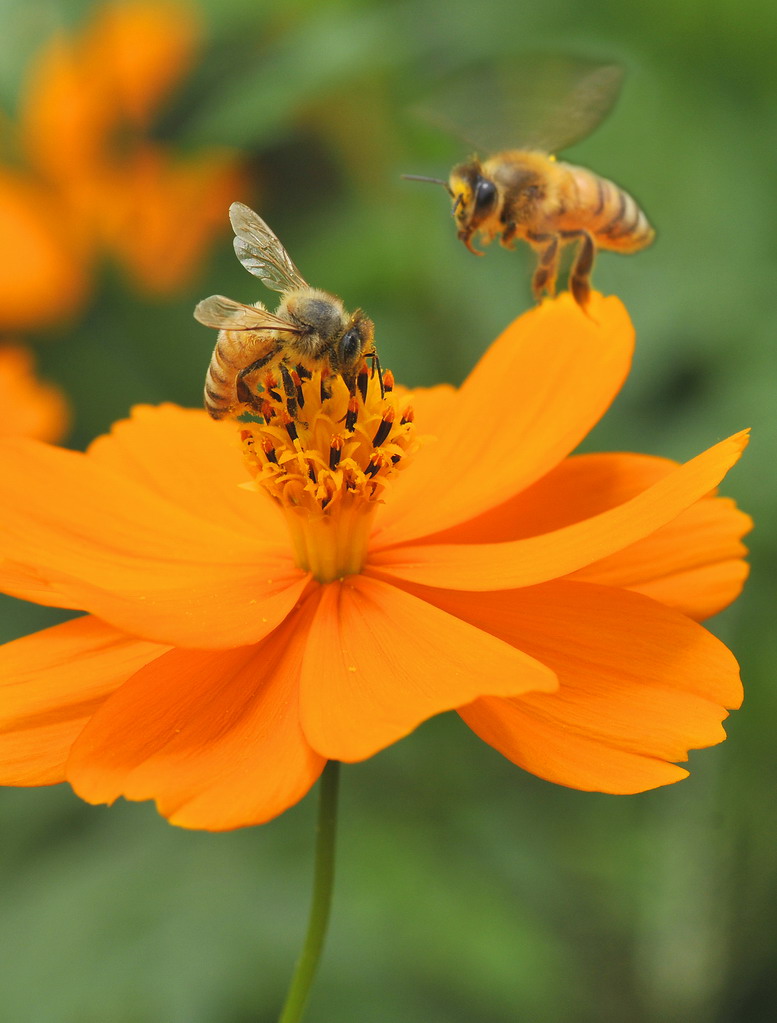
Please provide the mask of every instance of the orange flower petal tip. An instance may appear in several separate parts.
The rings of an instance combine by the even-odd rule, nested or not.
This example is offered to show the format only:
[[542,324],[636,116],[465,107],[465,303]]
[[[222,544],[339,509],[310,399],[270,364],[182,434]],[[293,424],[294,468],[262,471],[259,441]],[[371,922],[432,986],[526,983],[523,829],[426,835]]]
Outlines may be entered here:
[[748,441],[749,431],[745,430],[718,444],[681,466],[627,502],[592,517],[548,533],[502,543],[461,544],[449,543],[391,547],[384,552],[376,552],[372,564],[390,577],[431,586],[480,591],[530,586],[569,574],[624,549],[655,532],[716,487],[740,456]]
[[423,425],[437,440],[424,445],[416,458],[417,470],[399,480],[390,523],[385,515],[380,521],[378,542],[387,546],[415,540],[456,527],[504,503],[556,467],[585,437],[609,407],[623,384],[631,364],[635,331],[620,300],[593,295],[594,308],[602,313],[600,325],[592,321],[566,293],[555,299],[546,301],[516,319],[496,340],[466,379],[457,396],[454,413],[438,422],[428,421]]

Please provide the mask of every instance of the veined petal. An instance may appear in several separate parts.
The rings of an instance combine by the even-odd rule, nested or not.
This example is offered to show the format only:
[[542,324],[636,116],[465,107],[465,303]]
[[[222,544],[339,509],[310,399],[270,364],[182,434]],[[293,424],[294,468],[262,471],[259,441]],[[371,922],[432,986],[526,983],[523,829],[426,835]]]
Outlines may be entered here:
[[[739,595],[749,574],[749,565],[740,559],[725,561],[720,561],[635,584],[628,588],[675,609],[695,620],[701,622],[723,610]],[[592,576],[591,581],[598,581]],[[569,578],[579,577],[575,574]]]
[[39,574],[33,566],[19,564],[0,557],[0,592],[14,597],[45,606],[62,608],[76,611],[83,610],[72,594],[61,593],[50,581]]
[[503,589],[533,585],[566,575],[620,551],[655,532],[713,489],[738,459],[749,438],[746,430],[723,441],[679,467],[637,496],[617,507],[549,533],[509,542],[460,545],[407,546],[373,552],[368,560],[371,570],[381,575],[431,586],[476,591]]
[[578,788],[616,793],[636,792],[677,780],[687,773],[670,762],[687,760],[687,750],[712,745],[726,738],[720,723],[742,700],[737,663],[726,647],[696,622],[641,595],[588,584],[562,581],[518,591],[480,594],[476,602],[459,592],[437,592],[429,596],[447,610],[482,628],[487,628],[548,665],[557,673],[561,687],[554,693],[531,693],[508,699],[484,697],[458,712],[478,735],[520,766],[548,780]]
[[743,559],[747,551],[740,538],[752,528],[752,518],[739,510],[732,500],[720,497],[706,497],[697,502],[671,522],[642,540],[573,574],[570,578],[613,586],[626,587],[667,605],[699,621],[719,612],[738,596],[748,575],[748,566]]
[[409,733],[427,718],[470,702],[476,694],[502,694],[555,689],[557,680],[548,668],[507,643],[448,614],[429,603],[375,579],[355,576],[326,585],[310,633],[302,670],[300,704],[301,723],[311,745],[327,758],[348,761],[363,760]]
[[256,642],[279,624],[294,605],[307,584],[307,575],[293,566],[288,549],[266,547],[261,537],[250,538],[197,517],[86,456],[25,440],[5,440],[0,446],[0,552],[8,562],[7,593],[40,600],[46,585],[55,592],[51,603],[86,609],[125,632],[168,645],[215,649]]
[[256,539],[282,547],[288,543],[288,532],[279,510],[263,491],[245,489],[241,484],[249,483],[250,477],[246,469],[238,429],[234,423],[213,421],[204,410],[184,409],[171,403],[158,406],[135,406],[129,419],[115,423],[109,434],[97,438],[88,448],[89,457],[199,517],[248,535],[253,543]]
[[111,693],[140,668],[165,651],[165,647],[127,636],[87,615],[0,646],[0,782],[7,785],[44,785],[64,781],[64,765],[73,743],[90,717]]
[[77,794],[91,803],[112,802],[120,796],[133,800],[155,799],[160,812],[178,826],[211,830],[226,830],[261,823],[279,814],[302,798],[320,774],[325,761],[310,748],[300,728],[297,697],[300,668],[312,607],[308,606],[290,617],[278,630],[256,646],[216,652],[174,650],[154,661],[122,685],[94,715],[74,745],[65,773]]
[[455,413],[444,422],[437,441],[424,446],[391,491],[391,516],[385,515],[376,533],[375,545],[385,546],[431,535],[478,515],[524,489],[557,465],[584,437],[609,406],[628,372],[633,348],[633,328],[620,301],[594,294],[585,313],[567,293],[522,315],[494,343],[459,390],[455,403]]
[[[727,606],[739,593],[749,570],[742,559],[747,552],[740,538],[752,528],[752,520],[729,499],[711,495],[697,501],[668,524],[630,546],[573,574],[575,578],[635,589],[700,621]],[[597,515],[630,500],[677,468],[676,461],[628,452],[572,456],[520,495],[470,521],[434,537],[436,543],[458,543],[503,542],[546,533]]]
[[551,532],[614,508],[636,496],[677,468],[678,463],[670,459],[639,454],[618,452],[574,455],[563,460],[557,467],[530,486],[502,504],[488,509],[477,517],[434,536],[434,542],[463,544],[510,541]]

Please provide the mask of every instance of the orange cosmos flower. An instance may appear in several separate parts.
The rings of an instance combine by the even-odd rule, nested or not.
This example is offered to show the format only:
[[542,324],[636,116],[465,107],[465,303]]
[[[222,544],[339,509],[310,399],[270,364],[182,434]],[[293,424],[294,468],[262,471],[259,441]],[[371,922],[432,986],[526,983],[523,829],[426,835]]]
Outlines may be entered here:
[[79,35],[58,34],[44,44],[30,68],[20,104],[16,145],[29,167],[23,174],[0,169],[0,325],[10,329],[42,328],[74,314],[84,301],[91,286],[94,262],[101,251],[108,251],[140,288],[153,294],[169,294],[190,278],[211,238],[221,229],[213,210],[220,210],[244,183],[235,152],[210,148],[185,159],[146,139],[154,117],[192,64],[199,35],[196,16],[189,5],[136,1],[100,6]]
[[24,347],[11,344],[0,344],[0,437],[30,437],[44,441],[55,441],[63,437],[69,421],[68,406],[63,394],[55,386],[40,382],[35,375],[32,354]]
[[586,316],[566,293],[522,316],[501,336],[460,388],[402,391],[363,372],[355,400],[339,378],[301,375],[288,397],[268,378],[258,423],[212,422],[203,412],[142,406],[82,455],[20,440],[0,444],[0,514],[5,558],[0,580],[6,592],[41,603],[85,610],[89,614],[2,647],[1,776],[8,784],[37,785],[66,780],[88,802],[152,799],[176,825],[217,830],[264,822],[302,798],[329,759],[360,761],[401,738],[430,716],[453,709],[486,741],[525,769],[566,786],[616,793],[634,792],[680,780],[687,751],[722,741],[721,721],[741,700],[737,666],[731,653],[696,621],[734,599],[745,577],[741,539],[751,521],[713,489],[742,452],[744,433],[725,440],[685,464],[630,453],[567,457],[613,400],[629,368],[634,332],[619,300],[594,295]]

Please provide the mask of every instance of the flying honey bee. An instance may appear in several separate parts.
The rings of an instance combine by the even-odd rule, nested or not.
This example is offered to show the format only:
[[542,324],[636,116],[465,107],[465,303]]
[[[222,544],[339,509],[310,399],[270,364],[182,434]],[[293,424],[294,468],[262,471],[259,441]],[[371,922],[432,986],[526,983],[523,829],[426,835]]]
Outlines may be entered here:
[[246,305],[220,295],[211,296],[198,303],[193,316],[202,324],[220,331],[207,373],[204,393],[205,409],[216,420],[241,410],[256,408],[254,394],[249,385],[250,378],[261,371],[265,373],[277,368],[283,378],[287,396],[294,393],[289,368],[299,367],[308,372],[325,369],[340,375],[353,394],[359,370],[365,358],[377,359],[374,344],[374,325],[360,309],[348,314],[339,298],[321,290],[311,288],[301,275],[276,235],[256,213],[242,203],[233,203],[228,214],[235,233],[234,246],[237,257],[246,269],[269,288],[282,294],[282,300],[274,314],[259,303]]
[[[634,198],[613,182],[586,168],[557,160],[553,153],[589,135],[612,108],[620,91],[623,75],[620,67],[566,58],[526,58],[518,68],[494,69],[489,78],[478,72],[460,81],[423,114],[430,120],[495,154],[484,160],[476,156],[453,167],[448,180],[405,175],[412,179],[442,184],[449,192],[459,239],[476,255],[484,254],[472,245],[476,235],[485,246],[498,237],[503,247],[512,249],[519,238],[528,242],[538,255],[532,282],[533,293],[538,302],[544,292],[554,295],[562,247],[577,242],[577,251],[569,275],[569,287],[578,304],[585,307],[590,294],[590,277],[597,248],[631,254],[651,244],[656,234]],[[505,130],[522,126],[523,149],[504,149]]]

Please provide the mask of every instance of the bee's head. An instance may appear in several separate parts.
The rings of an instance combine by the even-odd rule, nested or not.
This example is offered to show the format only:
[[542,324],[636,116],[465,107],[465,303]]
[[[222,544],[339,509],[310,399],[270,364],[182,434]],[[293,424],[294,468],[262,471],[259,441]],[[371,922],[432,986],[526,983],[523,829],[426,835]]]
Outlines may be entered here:
[[452,211],[458,230],[458,237],[473,251],[470,240],[473,234],[493,212],[497,202],[497,188],[494,182],[483,175],[480,162],[476,157],[466,163],[460,164],[453,168],[449,180],[449,190],[453,200]]
[[374,350],[374,323],[360,310],[356,310],[351,316],[332,353],[333,357],[334,368],[344,376],[348,377],[357,371],[363,357]]

